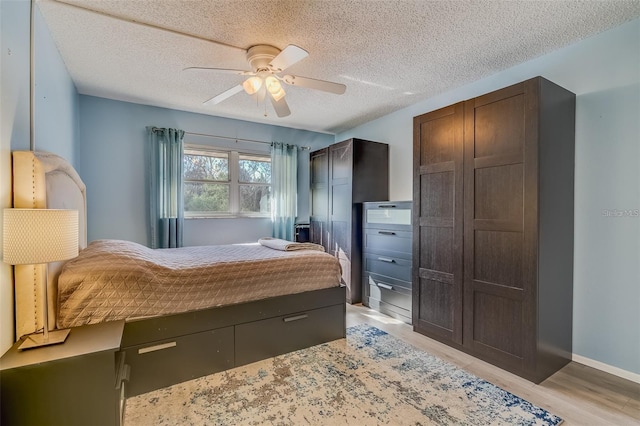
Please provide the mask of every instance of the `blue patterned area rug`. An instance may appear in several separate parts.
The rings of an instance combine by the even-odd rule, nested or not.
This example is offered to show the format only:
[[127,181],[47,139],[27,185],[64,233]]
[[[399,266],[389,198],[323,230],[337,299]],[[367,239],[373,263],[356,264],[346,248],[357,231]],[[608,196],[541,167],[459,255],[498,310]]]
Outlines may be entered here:
[[362,325],[347,328],[347,338],[258,362],[130,398],[126,401],[125,425],[416,425],[558,425],[562,419],[500,388],[414,347],[374,327]]

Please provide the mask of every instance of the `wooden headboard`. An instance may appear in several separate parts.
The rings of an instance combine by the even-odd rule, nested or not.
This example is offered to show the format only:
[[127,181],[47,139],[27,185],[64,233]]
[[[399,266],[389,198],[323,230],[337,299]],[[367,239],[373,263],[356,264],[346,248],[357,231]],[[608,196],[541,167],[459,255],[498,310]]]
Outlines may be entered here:
[[[45,208],[78,210],[79,226],[79,249],[85,248],[87,244],[86,221],[86,187],[73,167],[63,158],[54,154],[42,151],[14,151],[12,155],[13,161],[13,208]],[[16,339],[43,328],[43,307],[39,304],[42,299],[40,282],[44,279],[44,265],[15,265],[15,289]],[[55,328],[57,313],[57,279],[64,262],[49,263],[48,298],[49,328]]]

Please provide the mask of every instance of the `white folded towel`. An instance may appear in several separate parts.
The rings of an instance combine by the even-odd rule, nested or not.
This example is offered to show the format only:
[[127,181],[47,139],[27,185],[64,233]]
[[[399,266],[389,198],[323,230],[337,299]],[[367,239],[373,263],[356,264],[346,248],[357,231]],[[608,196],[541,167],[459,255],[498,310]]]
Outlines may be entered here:
[[274,238],[270,237],[259,238],[258,242],[263,246],[278,250],[285,251],[305,250],[309,250],[324,251],[324,246],[313,243],[307,243],[293,242],[281,239]]

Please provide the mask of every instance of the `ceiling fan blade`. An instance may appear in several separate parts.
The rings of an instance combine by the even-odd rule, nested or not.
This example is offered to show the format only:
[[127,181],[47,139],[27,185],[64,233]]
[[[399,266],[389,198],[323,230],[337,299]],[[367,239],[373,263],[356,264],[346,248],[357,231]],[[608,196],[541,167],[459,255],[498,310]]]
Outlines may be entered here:
[[183,69],[183,71],[213,71],[219,73],[231,74],[240,75],[256,75],[252,71],[232,69],[215,68],[203,67],[188,67]]
[[304,87],[336,94],[343,94],[346,90],[346,86],[343,84],[303,77],[291,75],[285,75],[282,79],[285,83],[290,85]]
[[237,85],[223,92],[208,100],[202,103],[205,105],[215,105],[242,91],[243,91],[243,85]]
[[291,114],[291,112],[287,103],[284,97],[277,101],[273,98],[273,97],[269,92],[269,97],[278,117],[285,117]]
[[284,70],[294,64],[305,58],[309,55],[307,51],[297,46],[293,45],[289,45],[279,53],[270,63],[271,66],[277,70],[277,72]]

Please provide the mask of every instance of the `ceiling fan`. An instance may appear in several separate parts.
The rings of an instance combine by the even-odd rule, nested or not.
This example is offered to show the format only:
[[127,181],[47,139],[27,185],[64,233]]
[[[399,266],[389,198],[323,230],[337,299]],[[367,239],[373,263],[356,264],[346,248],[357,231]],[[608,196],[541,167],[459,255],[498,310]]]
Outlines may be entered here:
[[247,50],[246,57],[251,67],[251,71],[243,70],[201,67],[188,67],[183,70],[200,70],[234,74],[248,77],[244,82],[225,91],[204,102],[205,105],[215,105],[244,90],[247,94],[257,96],[258,102],[262,101],[268,96],[279,118],[288,116],[291,112],[285,98],[286,93],[281,83],[283,82],[288,85],[304,87],[336,94],[343,94],[346,89],[346,85],[327,81],[292,75],[279,75],[288,68],[308,56],[308,52],[296,45],[289,45],[281,51],[275,47],[267,45],[256,45]]

